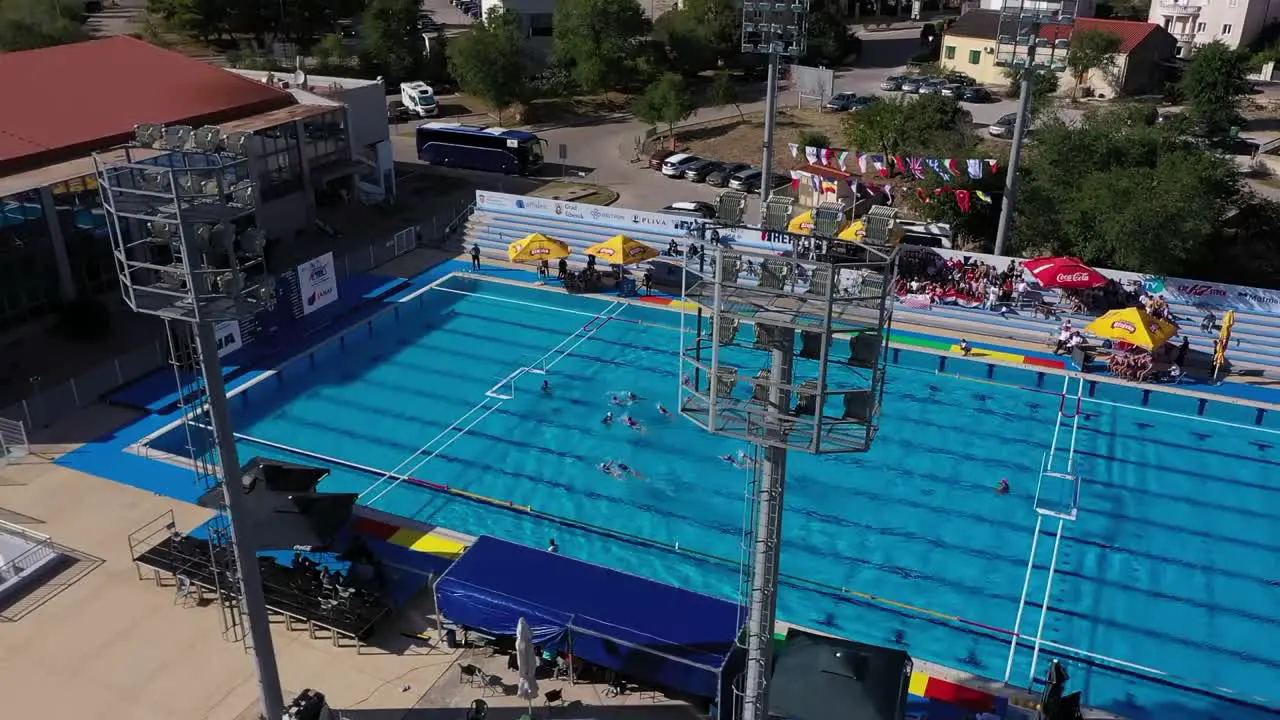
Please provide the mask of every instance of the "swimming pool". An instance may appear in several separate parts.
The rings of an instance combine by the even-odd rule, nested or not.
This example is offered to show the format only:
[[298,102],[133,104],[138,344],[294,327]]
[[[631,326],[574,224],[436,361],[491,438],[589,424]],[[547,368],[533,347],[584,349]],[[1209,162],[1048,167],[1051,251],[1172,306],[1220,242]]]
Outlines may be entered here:
[[[359,492],[375,508],[471,534],[492,534],[536,545],[554,535],[565,553],[694,589],[732,597],[737,591],[746,477],[718,458],[741,445],[707,435],[685,420],[661,418],[653,403],[675,404],[678,316],[670,311],[456,276],[285,365],[232,402],[241,434],[432,481],[647,539],[650,545],[618,540],[339,466],[321,489]],[[1012,628],[1035,524],[1031,493],[1058,414],[1060,377],[896,349],[893,353],[880,435],[869,454],[821,458],[793,454],[789,466],[780,619],[872,642],[904,645],[914,656],[997,678],[1003,676]],[[1280,528],[1271,509],[1280,499],[1277,420],[1241,407],[1099,383],[1085,402],[1076,447],[1078,473],[1084,478],[1079,519],[1065,530],[1043,639],[1166,673],[1198,686],[1266,695],[1280,663]],[[1133,715],[1191,717],[1214,702],[1142,679],[1150,673],[1106,660],[1072,672],[1090,703]],[[573,337],[586,337],[550,369],[551,394],[540,393],[541,375],[520,378],[509,401],[485,396],[505,377]],[[647,426],[644,432],[600,424],[610,393],[629,389],[646,398],[631,411]],[[1022,631],[1035,631],[1051,539],[1041,542]],[[968,625],[840,593],[843,587],[970,620]],[[637,467],[643,478],[617,481],[595,467],[608,457]],[[158,449],[182,454],[186,435],[180,429],[150,443]],[[1026,681],[1032,651],[1019,647],[1012,681]],[[579,333],[587,321],[607,310],[625,322],[596,323],[594,334]],[[259,443],[244,441],[241,454],[289,456]],[[1001,497],[991,490],[1000,477],[1010,479],[1014,493]],[[998,384],[1004,382],[1053,390],[1034,392]]]

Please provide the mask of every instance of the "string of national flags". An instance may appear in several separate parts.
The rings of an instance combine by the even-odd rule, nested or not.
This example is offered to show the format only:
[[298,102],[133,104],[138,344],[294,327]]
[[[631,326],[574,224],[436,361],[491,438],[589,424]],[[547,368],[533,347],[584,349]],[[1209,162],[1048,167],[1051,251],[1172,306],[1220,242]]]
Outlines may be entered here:
[[[793,143],[788,146],[793,158],[799,158],[801,151],[810,165],[826,167],[848,174],[851,164],[860,173],[865,174],[873,169],[883,178],[892,178],[895,174],[923,180],[932,173],[946,183],[962,179],[977,180],[1000,171],[998,161],[990,159],[921,158],[898,155],[891,156],[853,151],[800,145]],[[916,192],[921,202],[928,203],[940,195],[954,195],[960,210],[966,213],[970,211],[974,200],[989,203],[993,201],[988,192],[945,186],[929,191],[919,187]],[[835,192],[836,181],[811,174],[809,180],[816,192]],[[864,183],[873,192],[883,191],[892,199],[893,189],[891,184]],[[791,176],[793,186],[799,186],[803,173],[793,170]],[[856,193],[859,180],[851,177],[847,182]]]

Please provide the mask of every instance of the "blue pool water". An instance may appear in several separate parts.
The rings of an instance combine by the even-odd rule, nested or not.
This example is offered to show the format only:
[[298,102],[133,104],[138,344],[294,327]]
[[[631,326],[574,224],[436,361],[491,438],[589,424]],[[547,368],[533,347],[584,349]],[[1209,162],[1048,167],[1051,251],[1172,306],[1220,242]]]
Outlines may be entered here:
[[[238,429],[246,435],[386,471],[393,470],[654,541],[737,562],[742,534],[745,476],[718,458],[742,445],[708,435],[687,421],[660,417],[655,402],[673,407],[678,383],[676,313],[628,305],[618,317],[644,323],[608,323],[551,369],[552,394],[539,392],[540,375],[517,380],[514,398],[469,414],[496,382],[557,346],[610,302],[456,276],[295,360],[233,401]],[[1084,478],[1078,520],[1066,525],[1044,625],[1044,641],[1115,659],[1073,665],[1073,683],[1091,704],[1149,717],[1215,717],[1216,701],[1151,680],[1153,668],[1184,684],[1276,697],[1270,686],[1280,669],[1280,455],[1278,428],[1254,426],[1253,410],[1156,394],[1139,410],[1141,390],[1101,384],[1084,406],[1076,442],[1077,473]],[[881,431],[870,453],[820,458],[792,453],[787,490],[780,619],[871,642],[903,645],[915,656],[996,678],[1004,676],[1009,636],[840,594],[843,587],[1004,629],[1013,628],[1036,521],[1033,499],[1036,477],[1053,437],[1059,396],[937,373],[937,356],[899,351],[890,369]],[[733,597],[740,583],[737,565],[610,538],[402,483],[364,472],[339,466],[321,489],[360,492],[375,508],[472,534],[492,534],[537,545],[554,535],[563,552],[702,591]],[[1035,635],[1056,525],[1045,525],[1040,539],[1022,631]],[[646,398],[631,411],[647,425],[644,432],[600,424],[611,392],[628,390]],[[637,467],[643,478],[617,481],[595,467],[608,457]],[[1026,684],[1032,655],[1028,644],[1017,651],[1012,682]],[[952,359],[946,372],[988,378],[987,366]],[[178,452],[186,435],[178,431],[151,444]],[[242,456],[288,454],[245,440]],[[1016,370],[1012,384],[1046,384],[1035,372]],[[1000,477],[1013,484],[1009,497],[992,492]],[[1080,658],[1080,652],[1046,649],[1043,656]],[[1049,375],[1046,388],[1060,393],[1062,379]],[[430,450],[400,465],[435,438]]]

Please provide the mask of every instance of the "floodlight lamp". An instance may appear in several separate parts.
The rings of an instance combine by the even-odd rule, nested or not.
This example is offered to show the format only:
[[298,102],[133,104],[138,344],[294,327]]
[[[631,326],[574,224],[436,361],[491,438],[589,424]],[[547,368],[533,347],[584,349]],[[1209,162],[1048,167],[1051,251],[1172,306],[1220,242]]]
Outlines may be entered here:
[[222,134],[221,129],[215,126],[204,126],[194,131],[192,138],[192,146],[198,150],[212,153],[217,151],[222,140]]
[[152,147],[160,140],[163,134],[163,130],[162,126],[155,124],[147,123],[135,125],[135,144],[141,147]]
[[256,257],[262,255],[265,248],[265,236],[262,231],[256,228],[249,228],[240,235],[238,239],[238,243],[241,251],[247,255]]
[[162,240],[167,240],[171,238],[173,229],[171,224],[163,221],[151,221],[149,224],[149,229],[152,236]]
[[216,292],[229,297],[235,297],[244,292],[245,283],[243,275],[237,271],[230,271],[219,274],[216,278],[215,283]]
[[192,132],[192,128],[188,126],[180,126],[169,126],[164,128],[163,146],[167,149],[176,150],[180,150],[186,147],[190,139]]
[[249,155],[248,141],[252,134],[248,132],[237,131],[228,134],[223,138],[222,145],[223,152],[234,156],[241,157]]
[[246,207],[252,207],[254,204],[254,190],[251,186],[238,188],[232,192],[232,202],[234,204]]

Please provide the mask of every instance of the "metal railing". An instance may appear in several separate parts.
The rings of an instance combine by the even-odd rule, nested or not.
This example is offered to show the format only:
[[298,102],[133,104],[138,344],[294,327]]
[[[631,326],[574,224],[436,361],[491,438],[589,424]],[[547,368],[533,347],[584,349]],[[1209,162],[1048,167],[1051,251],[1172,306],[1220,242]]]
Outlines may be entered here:
[[[7,448],[17,447],[9,442],[10,433],[21,438],[21,447],[26,448],[28,430],[47,428],[68,414],[96,403],[106,393],[168,365],[168,344],[162,337],[147,345],[115,358],[91,370],[53,387],[43,389],[16,403],[0,408],[0,434]],[[420,248],[442,246],[450,235],[458,231],[473,209],[468,201],[454,209],[418,224],[410,225],[391,236],[335,258],[335,270],[340,281],[369,271]]]
[[5,559],[4,563],[0,565],[0,584],[17,578],[26,568],[36,566],[57,553],[57,549],[50,536],[29,530],[21,526],[0,520],[0,533],[13,535],[21,538],[31,544],[29,548],[11,559]]
[[0,465],[4,464],[6,457],[21,457],[29,454],[29,445],[24,424],[20,421],[0,417]]

